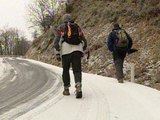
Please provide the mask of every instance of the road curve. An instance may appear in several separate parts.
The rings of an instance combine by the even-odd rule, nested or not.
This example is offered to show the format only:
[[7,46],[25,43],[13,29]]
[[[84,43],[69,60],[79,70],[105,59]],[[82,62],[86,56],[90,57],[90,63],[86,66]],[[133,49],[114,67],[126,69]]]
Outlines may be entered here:
[[[42,103],[48,99],[52,96],[54,96],[58,90],[59,86],[61,86],[61,82],[57,81],[57,76],[53,72],[46,68],[36,64],[29,62],[28,61],[24,59],[10,58],[3,58],[3,61],[5,65],[5,72],[3,77],[0,81],[0,120],[8,120],[16,118],[21,115],[29,111]],[[39,97],[39,99],[35,98]],[[19,107],[19,106],[23,106],[23,107]]]
[[[74,83],[74,77],[72,73],[71,76],[71,84],[70,91],[71,95],[69,96],[64,96],[63,99],[57,100],[59,101],[55,103],[54,99],[46,102],[46,105],[39,107],[35,108],[38,110],[33,110],[22,116],[16,119],[17,120],[160,120],[160,116],[158,115],[160,110],[160,93],[159,91],[145,86],[132,83],[128,82],[126,82],[122,84],[118,83],[116,79],[101,76],[93,74],[83,73],[83,98],[81,99],[76,99],[74,94],[75,90]],[[44,106],[47,108],[42,112],[36,112],[38,111],[44,107]],[[57,70],[54,66],[54,69],[56,69],[58,75],[61,72],[58,67]]]
[[[83,73],[83,99],[76,99],[75,97],[74,76],[71,70],[71,85],[70,90],[71,96],[63,96],[62,94],[63,86],[56,86],[56,79],[53,85],[56,91],[53,92],[54,96],[44,102],[43,103],[43,98],[47,98],[42,96],[42,99],[35,99],[39,96],[35,97],[34,98],[34,94],[29,94],[33,96],[30,100],[25,99],[26,103],[19,104],[15,111],[19,111],[23,113],[28,110],[28,112],[16,118],[16,116],[12,117],[17,119],[11,119],[7,116],[13,115],[14,114],[6,114],[6,111],[3,115],[4,119],[0,118],[0,120],[160,120],[160,116],[158,115],[160,110],[160,92],[154,89],[145,86],[132,83],[126,81],[122,84],[118,83],[116,79],[101,76],[93,74]],[[40,64],[49,69],[42,71],[50,71],[46,73],[57,73],[53,75],[57,77],[62,73],[62,69],[58,67],[50,65],[40,62],[32,60],[28,60],[24,62],[21,60],[17,63],[26,66],[30,65],[31,66]],[[15,60],[6,60],[10,63]],[[37,105],[41,103],[40,100],[42,100],[43,104]],[[0,90],[1,91],[6,88],[3,85],[3,89]],[[37,108],[33,109],[32,110],[32,106]],[[9,71],[16,71],[11,69]],[[17,69],[17,76],[19,72]],[[15,82],[17,80],[11,79]],[[29,64],[33,62],[35,64]],[[4,84],[4,81],[0,82]],[[22,105],[24,107],[18,107]],[[35,79],[40,79],[39,77]],[[48,84],[43,81],[43,83]],[[40,89],[36,91],[41,91]],[[19,116],[17,114],[14,115]],[[29,82],[24,83],[26,84]],[[10,119],[5,118],[7,117]],[[16,74],[16,72],[13,73]],[[23,111],[20,110],[23,109]],[[13,66],[14,68],[14,63]],[[35,69],[38,70],[40,69]],[[47,95],[49,94],[44,94]],[[13,111],[14,107],[12,110]]]

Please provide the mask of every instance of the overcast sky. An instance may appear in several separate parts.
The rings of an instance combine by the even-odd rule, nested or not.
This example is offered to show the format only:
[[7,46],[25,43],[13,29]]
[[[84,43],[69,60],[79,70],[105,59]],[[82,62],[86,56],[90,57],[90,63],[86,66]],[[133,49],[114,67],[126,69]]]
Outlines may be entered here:
[[28,26],[26,18],[26,8],[27,4],[32,0],[0,0],[0,29],[1,29],[5,26],[17,28],[25,32],[26,33],[26,37],[29,38],[31,37],[31,34],[28,29]]

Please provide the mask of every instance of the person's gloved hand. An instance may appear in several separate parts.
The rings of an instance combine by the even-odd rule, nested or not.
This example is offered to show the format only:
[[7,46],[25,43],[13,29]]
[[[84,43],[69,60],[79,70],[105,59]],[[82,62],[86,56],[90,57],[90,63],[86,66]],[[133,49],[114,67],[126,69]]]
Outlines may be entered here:
[[87,50],[83,51],[83,53],[82,57],[86,56],[86,59],[89,59],[90,57],[90,53],[89,49],[85,49]]
[[89,49],[85,49],[87,50],[85,51],[87,55],[87,59],[91,58],[90,57],[90,53]]
[[62,61],[61,60],[60,54],[56,54],[56,58],[58,61]]
[[60,47],[58,46],[56,49],[57,53],[58,52],[60,51]]
[[87,46],[83,46],[83,51],[86,51],[87,50]]

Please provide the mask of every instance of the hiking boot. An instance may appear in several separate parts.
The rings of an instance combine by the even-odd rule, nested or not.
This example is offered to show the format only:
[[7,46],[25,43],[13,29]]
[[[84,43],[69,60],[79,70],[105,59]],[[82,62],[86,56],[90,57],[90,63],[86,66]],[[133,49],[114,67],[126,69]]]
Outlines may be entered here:
[[81,84],[77,84],[75,87],[76,89],[75,93],[76,91],[76,98],[82,98],[82,93]]
[[120,83],[124,83],[123,79],[118,79],[119,84]]
[[67,95],[66,96],[70,95],[69,88],[68,87],[64,87],[63,95]]

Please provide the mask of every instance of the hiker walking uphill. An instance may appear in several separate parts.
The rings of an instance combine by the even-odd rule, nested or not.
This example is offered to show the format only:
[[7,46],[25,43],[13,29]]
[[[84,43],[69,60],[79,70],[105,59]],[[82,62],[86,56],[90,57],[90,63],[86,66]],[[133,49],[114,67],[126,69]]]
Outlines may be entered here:
[[54,40],[54,46],[57,52],[56,56],[59,61],[62,57],[62,64],[63,70],[62,77],[64,85],[64,88],[63,95],[70,95],[69,88],[71,86],[70,83],[70,76],[69,71],[71,64],[72,66],[74,76],[76,92],[76,98],[81,98],[82,96],[82,83],[81,62],[81,58],[83,54],[83,51],[85,51],[87,47],[87,43],[82,31],[79,26],[75,23],[71,15],[69,14],[65,14],[63,17],[63,23],[58,26],[57,30],[57,34]]
[[132,45],[132,40],[128,33],[123,29],[119,26],[120,25],[116,23],[115,25],[114,23],[114,27],[112,31],[109,35],[107,45],[108,45],[108,49],[112,52],[114,62],[116,71],[116,76],[119,83],[123,83],[124,76],[123,71],[123,66],[124,60],[126,56],[126,53],[131,49]]

